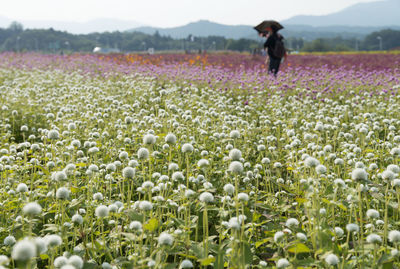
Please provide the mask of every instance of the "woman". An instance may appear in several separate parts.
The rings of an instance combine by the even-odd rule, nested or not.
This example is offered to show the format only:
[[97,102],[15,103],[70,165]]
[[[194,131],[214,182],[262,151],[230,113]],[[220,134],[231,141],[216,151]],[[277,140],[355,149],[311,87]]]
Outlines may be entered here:
[[283,57],[279,57],[274,54],[274,50],[277,42],[278,40],[282,41],[284,37],[277,33],[278,29],[273,25],[272,26],[267,28],[268,33],[266,42],[264,44],[264,48],[267,52],[269,60],[269,66],[268,71],[276,76],[279,70],[280,64],[282,60]]

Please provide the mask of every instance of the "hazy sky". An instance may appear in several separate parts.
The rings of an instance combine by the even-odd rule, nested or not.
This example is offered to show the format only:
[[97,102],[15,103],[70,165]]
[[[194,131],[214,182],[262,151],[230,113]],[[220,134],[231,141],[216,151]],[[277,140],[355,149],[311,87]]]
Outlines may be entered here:
[[363,2],[371,2],[375,0],[100,0],[1,0],[0,15],[16,20],[43,20],[76,21],[82,22],[96,18],[113,18],[140,22],[151,26],[166,27],[178,26],[201,19],[205,19],[220,23],[233,25],[240,24],[256,24],[263,19],[286,19],[295,15],[321,15],[337,11],[356,3]]

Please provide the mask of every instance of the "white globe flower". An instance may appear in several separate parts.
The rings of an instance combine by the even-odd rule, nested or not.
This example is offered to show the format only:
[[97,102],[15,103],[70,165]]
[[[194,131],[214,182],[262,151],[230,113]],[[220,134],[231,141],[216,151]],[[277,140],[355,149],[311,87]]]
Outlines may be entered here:
[[214,197],[211,193],[207,192],[202,192],[204,193],[200,194],[199,200],[204,203],[212,203],[214,201]]
[[239,193],[238,196],[238,200],[242,202],[246,202],[250,199],[249,198],[248,194],[244,193]]
[[205,167],[209,166],[209,161],[205,159],[202,159],[198,161],[197,166],[201,168],[205,168]]
[[143,144],[148,145],[154,145],[156,142],[156,137],[152,134],[146,134],[143,138]]
[[234,161],[230,163],[229,167],[229,171],[231,171],[231,172],[239,174],[243,172],[243,166],[241,162],[237,161]]
[[148,211],[152,210],[153,206],[151,202],[147,201],[141,201],[139,204],[139,209],[144,211]]
[[107,206],[103,205],[99,205],[95,210],[95,214],[97,217],[102,218],[107,217],[109,214],[109,210]]
[[382,240],[380,236],[376,234],[371,234],[369,235],[368,235],[366,239],[368,243],[377,244],[382,242]]
[[325,258],[325,262],[330,266],[336,266],[339,262],[339,258],[334,254],[328,254]]
[[327,169],[324,165],[320,164],[318,165],[317,165],[315,169],[316,169],[316,173],[319,174],[326,174],[327,170]]
[[182,261],[179,267],[180,268],[182,269],[187,268],[193,268],[193,264],[190,260],[186,259]]
[[132,221],[129,226],[129,227],[131,230],[140,231],[142,229],[142,225],[141,222],[137,221]]
[[73,265],[76,269],[80,269],[84,267],[83,266],[84,263],[81,257],[76,255],[71,255],[73,256],[70,256],[68,260],[68,264]]
[[56,198],[62,200],[67,200],[69,198],[70,192],[67,188],[63,187],[62,187],[58,189],[57,188],[56,194]]
[[3,242],[5,244],[3,245],[10,246],[11,246],[15,244],[16,242],[16,240],[14,236],[10,235],[6,237]]
[[182,146],[182,152],[185,153],[189,153],[193,152],[194,149],[192,145],[188,143],[184,144]]
[[172,180],[175,181],[180,181],[184,180],[184,176],[182,172],[178,171],[177,171],[173,173],[172,176]]
[[174,134],[170,133],[165,137],[165,142],[169,144],[175,144],[177,140],[176,136]]
[[321,163],[318,160],[313,157],[307,157],[304,162],[304,164],[308,167],[316,167]]
[[135,175],[135,169],[131,167],[127,166],[129,167],[125,167],[122,171],[122,174],[124,178],[133,179]]
[[284,233],[281,231],[279,231],[275,233],[274,236],[274,240],[276,243],[280,242],[283,238],[284,237]]
[[341,237],[345,234],[344,233],[343,229],[339,227],[335,227],[335,230],[334,228],[336,236],[340,238]]
[[72,216],[71,221],[76,224],[81,225],[83,222],[83,218],[80,214],[76,214]]
[[47,135],[48,139],[54,140],[59,139],[59,132],[56,130],[50,130]]
[[351,176],[353,180],[358,181],[363,181],[367,180],[368,176],[367,172],[362,168],[357,168],[353,170]]
[[232,184],[228,183],[229,184],[225,184],[223,188],[226,193],[230,195],[232,195],[234,193],[235,189],[235,188]]
[[68,260],[67,258],[63,256],[61,256],[57,257],[54,261],[54,265],[56,268],[60,268],[63,267],[63,266],[68,264]]
[[17,189],[16,187],[17,192],[22,193],[28,192],[29,188],[28,190],[28,186],[24,183],[20,183],[19,185],[18,183]]
[[288,260],[284,258],[280,259],[276,262],[276,267],[279,268],[285,268],[290,266],[290,264]]
[[158,240],[159,245],[164,246],[162,245],[167,245],[171,246],[173,244],[174,240],[173,236],[165,232],[164,232],[160,234]]
[[293,218],[289,218],[288,220],[287,218],[286,225],[287,227],[292,228],[298,227],[299,223],[299,221],[297,219]]
[[379,218],[380,215],[378,211],[374,209],[370,209],[366,211],[368,212],[366,213],[368,218],[372,218],[376,219]]
[[307,241],[307,236],[303,233],[297,233],[296,236],[298,240],[299,238],[299,240],[304,242]]
[[393,243],[399,243],[400,241],[400,231],[394,230],[389,232],[388,237],[389,241]]
[[358,233],[359,231],[359,226],[357,224],[351,223],[346,225],[346,230],[350,232],[354,232]]
[[390,170],[385,170],[381,175],[384,180],[388,180],[390,181],[394,179],[395,178],[395,174]]
[[144,148],[140,148],[137,153],[138,159],[143,160],[148,159],[149,157],[149,153],[148,149]]
[[32,202],[25,205],[22,210],[24,214],[32,216],[41,214],[42,208],[39,204],[35,202]]
[[234,161],[238,161],[242,158],[242,154],[240,150],[238,149],[232,149],[229,153],[229,155],[230,159]]
[[55,234],[51,234],[53,235],[46,235],[44,238],[44,239],[46,242],[48,247],[56,247],[61,245],[62,244],[62,240],[60,236]]
[[36,246],[33,241],[26,239],[23,240],[18,242],[14,245],[14,246],[12,250],[11,256],[13,260],[20,261],[24,261],[22,262],[28,261],[36,256],[37,251]]
[[119,153],[119,158],[120,160],[124,160],[128,159],[129,155],[126,151],[123,151]]

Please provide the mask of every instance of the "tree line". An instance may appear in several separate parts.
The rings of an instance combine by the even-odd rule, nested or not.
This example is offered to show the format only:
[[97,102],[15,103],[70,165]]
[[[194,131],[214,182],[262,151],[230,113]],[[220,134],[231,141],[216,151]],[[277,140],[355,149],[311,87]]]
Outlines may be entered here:
[[[85,34],[73,34],[63,31],[57,31],[53,29],[24,29],[22,24],[13,21],[8,28],[0,28],[0,51],[34,51],[50,53],[92,52],[95,47],[115,48],[122,52],[143,52],[151,48],[157,51],[175,51],[179,50],[190,51],[213,51],[218,50],[247,51],[252,52],[256,51],[262,47],[262,41],[250,39],[229,39],[219,36],[197,37],[190,34],[187,38],[177,39],[167,36],[162,36],[157,32],[152,35],[139,32],[109,32]],[[400,46],[400,31],[388,29],[372,33],[361,40],[355,38],[351,39],[346,39],[341,37],[327,38],[321,38],[310,41],[307,41],[301,38],[295,38],[289,37],[285,39],[285,43],[288,48],[293,51],[345,51],[368,50],[389,50]]]

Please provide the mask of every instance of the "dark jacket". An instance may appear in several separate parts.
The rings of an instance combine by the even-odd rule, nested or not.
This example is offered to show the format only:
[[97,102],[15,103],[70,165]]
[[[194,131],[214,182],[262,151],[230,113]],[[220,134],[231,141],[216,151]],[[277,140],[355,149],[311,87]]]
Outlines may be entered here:
[[279,59],[281,58],[278,58],[273,55],[273,51],[277,40],[279,39],[282,40],[283,38],[284,37],[279,34],[275,33],[271,34],[268,38],[264,44],[264,49],[268,48],[268,54],[270,58]]

